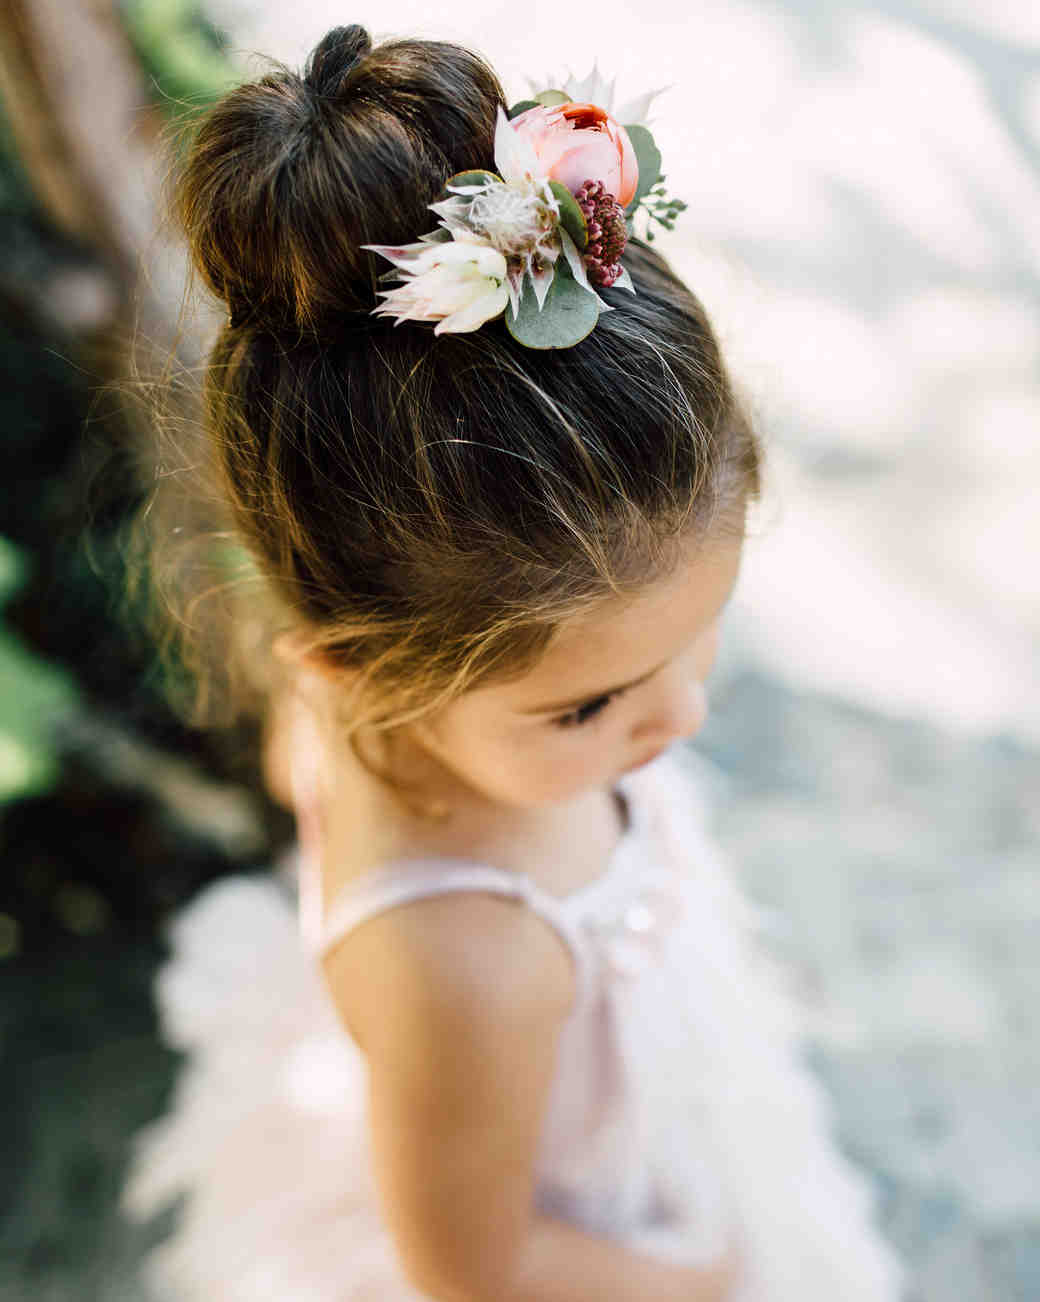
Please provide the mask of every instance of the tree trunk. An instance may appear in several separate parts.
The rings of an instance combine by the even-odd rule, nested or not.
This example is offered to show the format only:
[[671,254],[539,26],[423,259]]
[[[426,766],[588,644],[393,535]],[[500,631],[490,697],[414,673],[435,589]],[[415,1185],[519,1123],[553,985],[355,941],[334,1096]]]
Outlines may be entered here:
[[163,222],[162,179],[165,168],[161,114],[149,101],[142,72],[121,24],[114,0],[0,0],[0,88],[21,162],[42,207],[58,227],[93,253],[117,289],[121,334],[160,357],[176,352],[189,366],[201,356],[202,338],[212,321],[204,317],[195,328],[186,329],[181,314],[187,264],[183,246]]

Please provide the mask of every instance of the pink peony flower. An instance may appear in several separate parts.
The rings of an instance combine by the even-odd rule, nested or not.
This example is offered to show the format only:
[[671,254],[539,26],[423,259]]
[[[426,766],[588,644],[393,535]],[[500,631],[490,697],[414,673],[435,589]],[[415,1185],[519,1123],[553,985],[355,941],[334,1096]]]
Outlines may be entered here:
[[531,108],[518,115],[509,125],[533,147],[544,175],[563,184],[573,193],[589,180],[602,182],[605,191],[623,208],[630,202],[636,191],[638,180],[638,165],[635,152],[627,132],[609,113],[593,104],[569,102],[560,105]]

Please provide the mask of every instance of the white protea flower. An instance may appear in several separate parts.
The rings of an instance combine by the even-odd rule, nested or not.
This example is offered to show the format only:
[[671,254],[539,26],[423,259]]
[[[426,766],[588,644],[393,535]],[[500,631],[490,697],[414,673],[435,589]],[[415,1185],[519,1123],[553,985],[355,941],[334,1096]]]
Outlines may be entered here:
[[547,200],[534,183],[525,185],[495,184],[474,195],[468,207],[467,220],[472,229],[489,240],[492,245],[508,256],[530,253],[554,230],[556,222],[555,205]]
[[395,326],[405,320],[438,321],[434,333],[473,331],[502,312],[509,300],[506,258],[486,241],[478,241],[471,233],[468,239],[433,242],[424,241],[402,246],[362,245],[393,261],[405,283],[392,290],[378,291],[385,300],[373,310],[374,314],[396,317]]
[[515,131],[500,106],[495,137],[495,163],[499,173],[483,182],[448,186],[449,198],[429,205],[455,240],[485,240],[507,257],[507,286],[514,313],[518,310],[524,287],[525,272],[531,278],[539,308],[543,305],[553,277],[553,267],[561,252],[559,208],[543,166],[530,142]]
[[633,125],[648,126],[649,120],[646,115],[652,100],[670,87],[666,86],[643,94],[628,101],[615,110],[613,106],[616,79],[608,83],[594,62],[592,70],[585,79],[579,79],[570,74],[563,78],[548,77],[540,83],[528,78],[534,96],[548,89],[562,90],[573,102],[594,104],[612,115],[617,122],[626,127]]

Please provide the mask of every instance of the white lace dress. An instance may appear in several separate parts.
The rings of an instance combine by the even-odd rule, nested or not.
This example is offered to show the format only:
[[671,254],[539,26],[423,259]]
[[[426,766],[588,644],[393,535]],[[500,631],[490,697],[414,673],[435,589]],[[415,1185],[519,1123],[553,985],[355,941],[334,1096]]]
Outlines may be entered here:
[[893,1302],[902,1295],[900,1266],[873,1225],[870,1187],[834,1146],[823,1092],[800,1057],[798,1012],[776,969],[755,946],[756,917],[705,836],[693,778],[675,748],[617,782],[628,812],[628,826],[602,878],[562,899],[548,894],[523,875],[457,859],[402,860],[350,882],[323,918],[314,868],[301,852],[271,876],[227,878],[203,891],[169,927],[172,954],[157,976],[156,994],[164,1039],[187,1054],[168,1112],[138,1136],[122,1205],[135,1219],[150,1216],[179,1193],[187,1194],[176,1230],[147,1261],[147,1280],[157,1302],[397,1302],[420,1297],[402,1274],[381,1215],[367,1150],[364,1059],[335,1016],[317,961],[321,951],[372,914],[420,896],[459,890],[495,891],[537,911],[571,949],[579,991],[564,1031],[539,1156],[536,1196],[540,1209],[662,1257],[693,1262],[714,1258],[736,1223],[745,1249],[745,1274],[733,1302]]

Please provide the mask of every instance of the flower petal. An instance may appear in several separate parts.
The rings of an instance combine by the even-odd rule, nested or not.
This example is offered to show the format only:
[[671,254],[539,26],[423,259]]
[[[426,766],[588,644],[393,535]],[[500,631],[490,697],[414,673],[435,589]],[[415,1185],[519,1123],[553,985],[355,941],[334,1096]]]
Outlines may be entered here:
[[509,300],[508,288],[504,285],[492,285],[490,281],[488,291],[440,321],[435,328],[434,334],[470,332],[477,329],[490,319],[501,314]]
[[573,132],[568,142],[569,146],[552,168],[552,176],[573,193],[577,192],[587,179],[601,180],[607,192],[616,196],[621,183],[622,171],[618,147],[607,132],[599,130],[581,130]]
[[425,254],[429,252],[429,244],[422,242],[416,242],[402,246],[388,246],[369,244],[359,246],[365,249],[374,251],[400,267],[411,270],[421,258]]
[[437,229],[442,232],[446,229],[455,238],[459,239],[464,238],[466,233],[473,233],[468,223],[469,202],[455,196],[451,198],[428,205],[441,219],[441,224]]
[[563,250],[574,278],[582,288],[589,292],[600,306],[602,311],[613,310],[595,291],[588,279],[581,255],[573,241],[562,227],[559,229]]
[[477,270],[482,274],[497,279],[500,283],[506,279],[508,265],[505,256],[497,249],[489,245],[485,248],[480,249],[474,261]]
[[406,320],[434,320],[439,318],[429,314],[424,300],[418,300],[410,293],[411,285],[401,286],[398,290],[385,292],[386,301],[378,305],[373,311],[374,315],[395,317],[395,326]]
[[543,259],[551,264],[555,264],[560,254],[561,250],[559,242],[556,238],[556,230],[554,229],[539,243],[538,252]]
[[620,174],[619,187],[615,196],[617,202],[623,208],[627,207],[637,193],[639,178],[639,164],[635,148],[624,126],[611,123],[612,133],[616,130],[620,164]]
[[459,221],[463,219],[469,208],[469,202],[457,195],[452,195],[448,198],[429,204],[428,207],[440,217],[446,220],[452,220]]
[[491,243],[485,236],[475,231],[470,226],[460,226],[452,228],[455,240],[461,244],[466,245],[479,245],[486,246]]
[[426,251],[414,260],[407,269],[414,275],[422,275],[436,268],[460,268],[473,263],[480,275],[491,276],[503,281],[506,273],[506,261],[503,255],[486,240],[474,232],[466,231],[464,237],[448,242],[421,246]]
[[544,302],[554,278],[555,271],[554,267],[544,267],[539,271],[530,266],[528,269],[540,311],[544,305]]
[[529,144],[537,159],[538,177],[549,177],[558,158],[571,147],[571,137],[575,126],[556,108],[540,106],[526,111],[511,121],[512,129]]
[[593,103],[610,111],[608,101],[612,102],[613,92],[602,75],[598,72],[598,61],[594,61],[593,68],[585,79],[579,81],[570,77],[563,88],[576,101]]
[[634,98],[622,105],[613,116],[622,125],[647,125],[646,115],[652,100],[658,95],[671,88],[671,84]]
[[517,315],[523,292],[523,284],[524,274],[522,268],[511,267],[508,273],[506,285],[514,317]]
[[628,290],[634,294],[636,290],[627,268],[622,266],[620,273],[614,282],[615,286],[619,286]]
[[545,172],[530,141],[513,127],[500,104],[498,111],[495,138],[495,164],[505,182],[519,182],[529,177],[540,178]]

